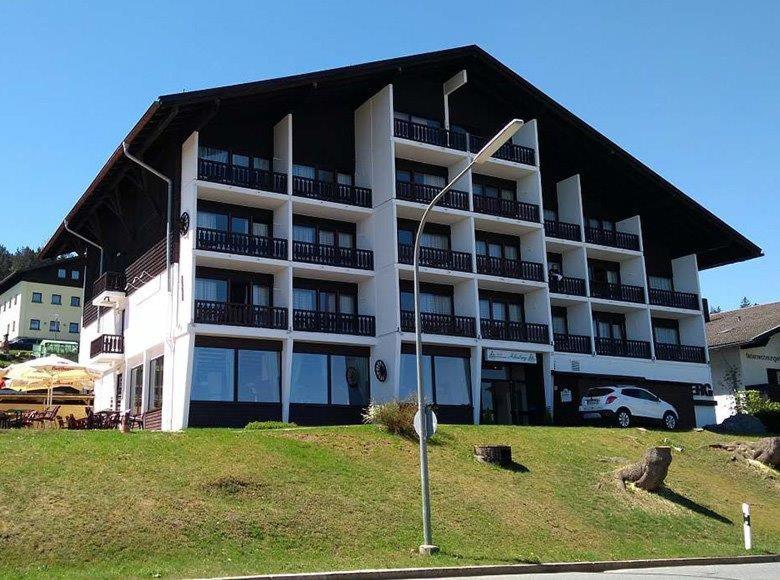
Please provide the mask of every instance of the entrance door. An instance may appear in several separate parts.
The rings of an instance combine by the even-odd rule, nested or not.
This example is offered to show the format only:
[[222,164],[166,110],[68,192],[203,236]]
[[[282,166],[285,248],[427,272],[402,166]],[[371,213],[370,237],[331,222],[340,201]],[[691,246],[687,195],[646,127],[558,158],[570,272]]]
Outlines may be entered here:
[[483,395],[482,399],[483,415],[483,421],[496,424],[515,425],[529,425],[529,413],[526,383],[508,380],[490,380],[483,382],[482,387]]

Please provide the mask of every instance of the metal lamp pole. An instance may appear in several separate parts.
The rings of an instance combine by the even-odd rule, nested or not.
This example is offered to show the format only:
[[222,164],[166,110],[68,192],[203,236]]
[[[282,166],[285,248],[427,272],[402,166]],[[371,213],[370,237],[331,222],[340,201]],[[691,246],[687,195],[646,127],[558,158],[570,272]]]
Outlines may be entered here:
[[415,334],[417,377],[417,389],[418,411],[420,418],[420,427],[419,448],[422,497],[423,537],[424,541],[419,550],[421,554],[428,555],[438,552],[438,547],[433,544],[431,528],[430,501],[427,443],[427,415],[425,411],[422,360],[422,333],[419,294],[419,261],[420,241],[426,221],[433,207],[474,165],[480,164],[487,160],[523,126],[524,122],[519,119],[513,119],[491,139],[457,175],[436,194],[424,211],[415,236],[413,256],[413,272],[415,323]]

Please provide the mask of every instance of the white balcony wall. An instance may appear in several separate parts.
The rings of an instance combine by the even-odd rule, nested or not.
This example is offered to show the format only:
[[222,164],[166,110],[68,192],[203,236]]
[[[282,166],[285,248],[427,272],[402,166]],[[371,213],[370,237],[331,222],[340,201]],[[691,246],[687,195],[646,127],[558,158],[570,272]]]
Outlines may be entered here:
[[643,251],[643,244],[641,223],[641,219],[638,215],[616,222],[615,227],[616,231],[626,233],[637,235],[639,238],[639,251]]
[[387,203],[375,208],[367,222],[367,224],[373,231],[376,242],[374,248],[374,260],[375,272],[387,267],[392,267],[397,261],[397,255],[396,208],[393,203]]
[[586,302],[573,305],[567,307],[567,313],[568,329],[570,334],[586,336],[592,337],[593,330],[592,327],[592,317],[590,305]]
[[587,262],[586,253],[584,247],[580,246],[568,251],[562,252],[562,258],[563,274],[568,277],[579,278],[585,280],[587,279]]
[[292,161],[293,157],[292,128],[292,115],[288,114],[279,121],[274,127],[274,147],[273,170],[279,173],[283,173],[287,175],[287,193],[291,195],[292,189]]
[[550,325],[550,311],[549,294],[546,287],[528,293],[524,295],[524,305],[526,322]]
[[470,279],[454,285],[454,290],[453,303],[455,316],[468,316],[473,317],[478,320],[478,293],[477,284],[475,279]]
[[468,217],[453,223],[450,227],[450,231],[452,250],[460,252],[464,252],[472,255],[472,265],[473,263],[473,255],[475,251],[474,225],[473,218]]
[[697,259],[695,254],[688,255],[671,260],[672,267],[674,290],[681,292],[694,293],[700,296],[700,289]]
[[633,257],[620,262],[620,275],[622,284],[644,287],[646,286],[646,280],[644,263],[644,259],[641,257]]
[[583,226],[583,211],[581,189],[580,175],[576,174],[556,184],[556,193],[558,205],[558,217],[560,221],[579,225],[581,230]]
[[684,345],[707,347],[705,324],[703,324],[703,317],[699,316],[690,316],[679,319],[678,323],[679,327],[680,342]]
[[534,119],[526,122],[514,135],[511,140],[514,144],[532,148],[536,153],[538,166],[539,162],[538,128],[538,122]]
[[374,278],[377,290],[376,323],[376,332],[378,336],[397,331],[400,324],[400,299],[398,290],[398,274],[395,266],[392,265],[375,272]]
[[517,197],[518,201],[539,206],[541,209],[542,203],[542,195],[541,176],[539,172],[533,172],[516,180],[517,182]]
[[362,315],[368,315],[375,316],[377,309],[377,287],[375,278],[371,277],[358,283],[358,305],[357,314]]
[[645,308],[641,310],[632,311],[625,314],[627,339],[631,340],[638,340],[650,342],[652,347],[652,329],[649,314]]
[[395,191],[395,174],[393,134],[393,85],[388,85],[355,110],[355,182],[358,186],[371,188],[374,208],[380,206],[394,197]]
[[543,229],[539,228],[531,231],[520,236],[521,256],[524,261],[534,262],[543,264],[546,271],[546,248],[544,238],[544,233]]

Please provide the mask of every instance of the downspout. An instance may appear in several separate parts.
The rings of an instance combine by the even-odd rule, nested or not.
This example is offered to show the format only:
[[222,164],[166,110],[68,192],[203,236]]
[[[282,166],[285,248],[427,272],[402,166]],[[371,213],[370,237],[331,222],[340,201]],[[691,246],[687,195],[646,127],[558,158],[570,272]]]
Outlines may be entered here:
[[167,183],[167,208],[166,231],[166,266],[167,292],[171,293],[171,278],[170,274],[171,256],[171,230],[172,208],[172,180],[130,153],[126,141],[122,142],[123,151],[126,157]]
[[104,266],[104,251],[103,247],[73,230],[69,227],[67,219],[63,219],[63,226],[65,230],[80,239],[95,247],[100,251],[99,270],[99,274],[102,275]]

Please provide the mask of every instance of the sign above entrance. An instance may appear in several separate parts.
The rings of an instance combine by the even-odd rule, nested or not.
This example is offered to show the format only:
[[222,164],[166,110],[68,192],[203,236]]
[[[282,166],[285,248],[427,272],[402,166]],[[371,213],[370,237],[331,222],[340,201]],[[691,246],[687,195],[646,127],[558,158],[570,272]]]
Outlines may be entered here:
[[485,361],[490,362],[504,362],[511,363],[534,364],[537,362],[537,354],[532,352],[486,348],[484,352]]

